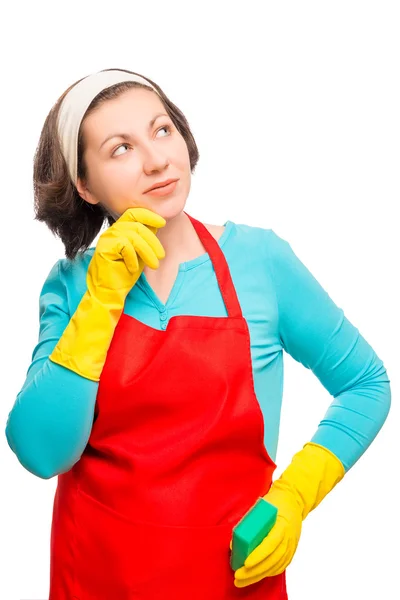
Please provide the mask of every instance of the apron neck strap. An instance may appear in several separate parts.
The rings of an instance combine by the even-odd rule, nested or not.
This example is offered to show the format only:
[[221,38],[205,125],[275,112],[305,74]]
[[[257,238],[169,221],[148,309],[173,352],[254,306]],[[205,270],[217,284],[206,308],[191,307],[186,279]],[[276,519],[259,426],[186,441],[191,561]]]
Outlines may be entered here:
[[216,240],[202,223],[184,211],[183,211],[189,218],[200,240],[208,253],[214,268],[217,280],[225,305],[229,317],[242,317],[242,313],[240,305],[225,256]]

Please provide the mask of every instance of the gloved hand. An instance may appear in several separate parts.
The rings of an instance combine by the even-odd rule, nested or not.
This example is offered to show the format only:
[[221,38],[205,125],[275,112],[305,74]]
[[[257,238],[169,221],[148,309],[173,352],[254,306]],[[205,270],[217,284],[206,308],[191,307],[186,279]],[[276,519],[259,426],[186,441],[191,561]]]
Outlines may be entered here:
[[49,358],[53,361],[93,381],[99,381],[116,325],[123,311],[126,297],[129,292],[140,276],[145,264],[154,269],[158,268],[160,259],[164,258],[165,254],[164,248],[156,236],[157,229],[164,226],[166,222],[164,218],[149,209],[139,207],[129,209],[100,236],[87,271],[87,290]]
[[302,523],[311,510],[313,510],[344,476],[345,470],[340,460],[329,449],[314,443],[310,442],[305,444],[302,450],[295,454],[290,465],[272,485],[264,499],[277,507],[278,511],[276,522],[270,532],[248,557],[242,567],[235,571],[235,586],[241,588],[257,582],[264,578],[282,573],[291,562],[296,550],[301,535]]

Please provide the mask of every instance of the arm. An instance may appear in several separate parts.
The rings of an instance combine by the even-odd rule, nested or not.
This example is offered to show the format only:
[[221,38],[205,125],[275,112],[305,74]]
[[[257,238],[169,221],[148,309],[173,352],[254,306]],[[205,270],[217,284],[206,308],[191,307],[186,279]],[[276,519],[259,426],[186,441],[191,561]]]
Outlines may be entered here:
[[40,299],[40,329],[39,342],[35,348],[25,384],[19,394],[7,421],[6,434],[9,445],[25,468],[34,474],[46,479],[70,469],[79,459],[87,444],[93,423],[94,410],[100,377],[116,325],[124,308],[125,297],[139,277],[145,262],[154,269],[158,267],[158,259],[165,256],[164,250],[156,235],[156,230],[167,222],[158,214],[143,208],[131,208],[101,235],[85,276],[87,288],[71,317],[68,305],[68,287],[63,260],[54,265],[42,289]]
[[8,416],[5,433],[9,445],[24,468],[40,478],[47,479],[69,470],[79,459],[86,445],[91,431],[98,384],[72,371],[49,360],[49,356],[60,338],[70,319],[68,307],[68,290],[60,260],[52,268],[41,290],[39,302],[40,329],[38,342],[32,354],[32,360],[27,372],[26,379]]
[[334,398],[325,416],[313,436],[293,458],[290,465],[272,485],[264,499],[278,509],[277,520],[270,532],[245,561],[245,565],[235,572],[235,586],[244,587],[267,577],[282,573],[292,560],[301,534],[302,522],[307,516],[341,480],[373,441],[386,419],[391,403],[390,382],[383,364],[372,348],[335,303],[293,251],[289,243],[278,236],[272,230],[268,230],[269,240],[267,261],[274,284],[279,315],[279,331],[282,347],[296,360],[312,371]]
[[382,361],[358,330],[345,316],[343,310],[336,305],[327,293],[293,251],[289,243],[270,230],[269,261],[276,292],[279,314],[279,331],[283,348],[296,360],[312,371],[334,398],[311,441],[327,448],[340,460],[347,472],[363,454],[376,436],[386,419],[391,403],[390,381]]
[[50,360],[94,382],[99,382],[106,359],[107,353],[120,317],[123,312],[126,296],[139,278],[145,263],[154,269],[158,268],[160,258],[164,258],[166,252],[156,236],[158,228],[163,226],[167,223],[161,216],[148,209],[138,207],[127,209],[124,213],[114,224],[103,232],[99,239],[87,270],[86,283],[87,289],[58,342],[50,356]]

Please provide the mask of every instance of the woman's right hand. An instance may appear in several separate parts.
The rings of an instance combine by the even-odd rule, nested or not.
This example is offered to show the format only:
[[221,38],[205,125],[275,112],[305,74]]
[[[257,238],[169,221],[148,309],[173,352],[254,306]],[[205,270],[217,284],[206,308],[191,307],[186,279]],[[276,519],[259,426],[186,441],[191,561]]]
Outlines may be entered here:
[[125,300],[127,295],[140,276],[145,264],[152,268],[159,267],[159,259],[165,256],[164,250],[156,235],[157,229],[164,226],[166,222],[160,215],[144,208],[130,208],[100,236],[87,271],[87,289],[51,355],[49,359],[93,381],[99,381],[114,332],[124,308]]
[[110,290],[112,297],[114,292],[124,299],[140,276],[145,264],[154,269],[158,268],[160,259],[165,258],[165,250],[156,235],[157,230],[166,224],[165,219],[153,211],[146,208],[137,207],[127,209],[117,221],[107,229],[99,238],[87,272],[87,283],[90,293],[96,296]]

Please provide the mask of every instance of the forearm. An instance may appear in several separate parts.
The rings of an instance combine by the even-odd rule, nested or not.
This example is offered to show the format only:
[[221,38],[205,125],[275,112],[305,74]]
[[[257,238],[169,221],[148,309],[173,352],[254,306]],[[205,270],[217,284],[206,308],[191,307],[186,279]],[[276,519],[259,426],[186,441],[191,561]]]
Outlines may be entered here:
[[390,381],[386,370],[382,361],[362,335],[357,332],[347,354],[347,363],[342,369],[336,368],[335,377],[328,381],[327,371],[321,373],[317,372],[329,388],[334,398],[311,441],[326,447],[338,457],[344,465],[347,471],[353,466],[370,445],[382,427],[388,415],[391,404],[391,394]]
[[94,382],[98,382],[115,329],[124,307],[123,297],[109,293],[106,301],[102,302],[87,290],[49,358],[54,362]]
[[8,416],[6,428],[6,435],[9,445],[24,468],[40,478],[47,479],[67,471],[78,461],[87,443],[92,428],[94,408],[98,389],[98,384],[46,359],[42,368],[20,392],[13,407]]

